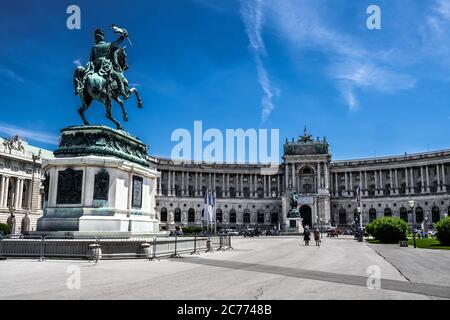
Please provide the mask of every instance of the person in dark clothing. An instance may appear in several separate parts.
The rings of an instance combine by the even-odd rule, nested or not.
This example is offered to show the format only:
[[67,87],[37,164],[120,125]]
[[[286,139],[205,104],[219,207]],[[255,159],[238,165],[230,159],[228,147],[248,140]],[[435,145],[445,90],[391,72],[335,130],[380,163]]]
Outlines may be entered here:
[[316,243],[316,246],[320,246],[321,239],[319,230],[316,228],[314,231],[314,239]]
[[308,228],[305,228],[304,232],[304,236],[305,246],[309,246],[310,236],[310,232]]

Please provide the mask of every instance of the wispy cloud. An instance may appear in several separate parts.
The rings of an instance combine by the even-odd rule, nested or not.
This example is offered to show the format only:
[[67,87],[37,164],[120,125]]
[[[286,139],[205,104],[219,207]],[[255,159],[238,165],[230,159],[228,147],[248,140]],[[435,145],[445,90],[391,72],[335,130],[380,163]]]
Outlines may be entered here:
[[411,75],[399,72],[388,63],[388,56],[392,56],[396,52],[384,49],[379,52],[373,52],[369,50],[356,38],[342,31],[338,27],[329,25],[329,19],[323,16],[321,10],[322,1],[305,1],[285,0],[281,2],[268,2],[268,11],[280,37],[293,47],[295,53],[299,50],[313,50],[318,51],[327,56],[329,61],[326,75],[336,81],[336,85],[351,112],[357,110],[359,106],[357,95],[357,89],[375,90],[385,93],[393,93],[399,90],[411,89],[416,85],[416,79]]
[[23,78],[17,73],[9,68],[1,66],[0,67],[0,77],[4,78],[9,81],[15,81],[13,82],[23,83],[25,82]]
[[0,132],[7,135],[11,136],[18,135],[23,138],[29,140],[40,142],[52,145],[58,145],[58,136],[45,132],[38,130],[23,128],[8,124],[0,123]]
[[77,66],[81,66],[82,65],[81,60],[82,59],[77,58],[79,59],[75,59],[73,62],[74,65]]
[[262,36],[262,30],[264,18],[263,13],[262,0],[254,0],[248,1],[242,0],[240,13],[245,26],[245,28],[254,57],[257,70],[258,80],[261,87],[264,93],[261,103],[262,113],[261,115],[263,123],[267,120],[275,107],[272,99],[280,94],[280,90],[272,85],[262,59],[267,55],[265,45]]

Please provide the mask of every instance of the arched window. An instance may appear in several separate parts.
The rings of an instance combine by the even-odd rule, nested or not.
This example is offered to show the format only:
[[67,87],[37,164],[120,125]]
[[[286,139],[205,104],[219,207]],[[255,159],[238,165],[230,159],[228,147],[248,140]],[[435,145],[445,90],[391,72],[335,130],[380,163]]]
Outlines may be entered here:
[[223,216],[222,211],[219,207],[216,211],[216,221],[219,221],[217,222],[222,223],[223,221]]
[[440,215],[440,211],[439,207],[436,206],[432,208],[432,222],[435,223],[439,222],[441,218]]
[[174,212],[174,221],[177,222],[181,222],[181,210],[180,208],[176,208]]
[[347,223],[347,214],[345,209],[343,208],[342,207],[339,211],[339,224],[342,225],[346,225]]
[[369,211],[369,222],[371,222],[377,219],[377,214],[376,209],[372,208]]
[[230,212],[230,223],[236,223],[236,213],[235,209],[231,209]]
[[195,210],[192,208],[191,207],[188,211],[188,222],[195,222]]
[[384,216],[387,217],[392,217],[392,210],[389,208],[385,208],[384,212]]
[[167,214],[167,210],[164,206],[163,208],[161,208],[160,214],[160,218],[161,222],[167,222],[168,217]]
[[421,207],[418,207],[416,210],[416,223],[420,224],[422,223],[424,219],[424,215],[423,210]]
[[246,210],[244,210],[243,218],[243,222],[246,223],[250,223],[251,221],[250,212],[247,208]]
[[257,217],[257,222],[263,224],[265,222],[265,218],[263,210],[259,209],[261,210],[258,210]]
[[403,208],[400,208],[400,217],[403,221],[408,222],[408,212],[406,208],[405,207],[401,207]]
[[278,212],[274,211],[273,211],[271,215],[271,223],[274,224],[278,224]]

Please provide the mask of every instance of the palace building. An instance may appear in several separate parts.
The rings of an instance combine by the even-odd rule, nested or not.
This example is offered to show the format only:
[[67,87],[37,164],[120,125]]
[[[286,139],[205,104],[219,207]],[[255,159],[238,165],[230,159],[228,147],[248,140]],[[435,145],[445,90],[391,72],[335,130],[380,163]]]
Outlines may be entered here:
[[[362,216],[364,225],[382,216],[399,217],[412,225],[419,225],[423,222],[432,225],[450,213],[450,150],[364,159],[333,161],[326,138],[314,140],[306,131],[304,135],[285,143],[282,162],[276,166],[257,164],[198,163],[193,161],[175,162],[169,159],[149,157],[149,165],[159,171],[155,209],[161,230],[171,230],[184,226],[202,226],[204,218],[204,194],[210,190],[216,195],[215,216],[217,228],[239,228],[247,226],[258,226],[289,231],[299,227],[287,216],[291,209],[289,201],[292,192],[298,192],[300,205],[299,209],[304,226],[338,226],[347,227],[360,223],[356,200],[356,189],[361,185],[362,193]],[[44,199],[44,174],[41,170],[41,159],[54,157],[51,152],[33,147],[16,137],[9,140],[0,140],[0,222],[5,223],[12,209],[16,217],[16,232],[21,232],[24,226],[31,231],[35,231],[37,218],[41,216]],[[411,210],[407,203],[413,199],[416,206]],[[31,221],[21,223],[26,216]]]
[[0,138],[0,223],[6,223],[12,212],[15,219],[15,224],[14,233],[26,231],[36,231],[36,220],[42,215],[43,199],[43,186],[44,176],[41,170],[42,158],[48,158],[53,157],[52,153],[44,149],[39,149],[29,145],[17,136],[10,139],[4,139]]
[[[300,198],[300,212],[304,225],[313,226],[350,226],[360,223],[356,200],[356,189],[361,185],[362,193],[362,216],[364,225],[382,216],[397,216],[413,225],[419,225],[423,222],[432,225],[450,213],[450,150],[386,157],[354,160],[332,161],[329,145],[325,138],[314,140],[306,132],[302,137],[285,142],[282,163],[274,168],[268,165],[252,164],[234,164],[198,163],[192,162],[176,163],[168,159],[152,159],[152,164],[162,173],[158,181],[158,192],[156,203],[161,229],[166,230],[182,226],[201,226],[204,204],[204,193],[210,190],[216,193],[216,223],[219,228],[239,228],[245,226],[276,227],[284,231],[297,227],[287,217],[290,210],[289,200],[291,192],[296,191]],[[414,200],[416,206],[411,210],[408,204],[408,200]]]

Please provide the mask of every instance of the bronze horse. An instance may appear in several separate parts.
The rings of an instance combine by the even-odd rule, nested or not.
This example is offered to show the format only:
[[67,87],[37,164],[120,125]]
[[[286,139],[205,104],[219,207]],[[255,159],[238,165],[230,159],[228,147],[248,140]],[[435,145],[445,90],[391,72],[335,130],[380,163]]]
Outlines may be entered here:
[[[95,72],[89,72],[86,77],[86,74],[89,70],[79,65],[74,72],[74,85],[76,94],[79,94],[82,104],[78,111],[85,125],[90,125],[86,118],[85,113],[93,101],[96,100],[104,104],[106,111],[106,117],[114,123],[117,127],[117,129],[122,130],[122,125],[112,116],[112,101],[116,101],[116,103],[120,105],[122,112],[124,121],[128,121],[128,118],[123,101],[120,98],[121,93],[117,85],[114,85],[115,81],[108,81],[109,76],[104,77]],[[102,69],[110,72],[114,72],[113,67],[113,63],[119,71],[122,72],[128,69],[126,58],[125,48],[121,47],[113,51],[111,60],[105,60]],[[128,88],[128,81],[123,77],[124,84],[129,95],[134,93],[138,102],[138,107],[143,108],[143,103],[136,87]],[[129,97],[122,97],[128,99]]]

